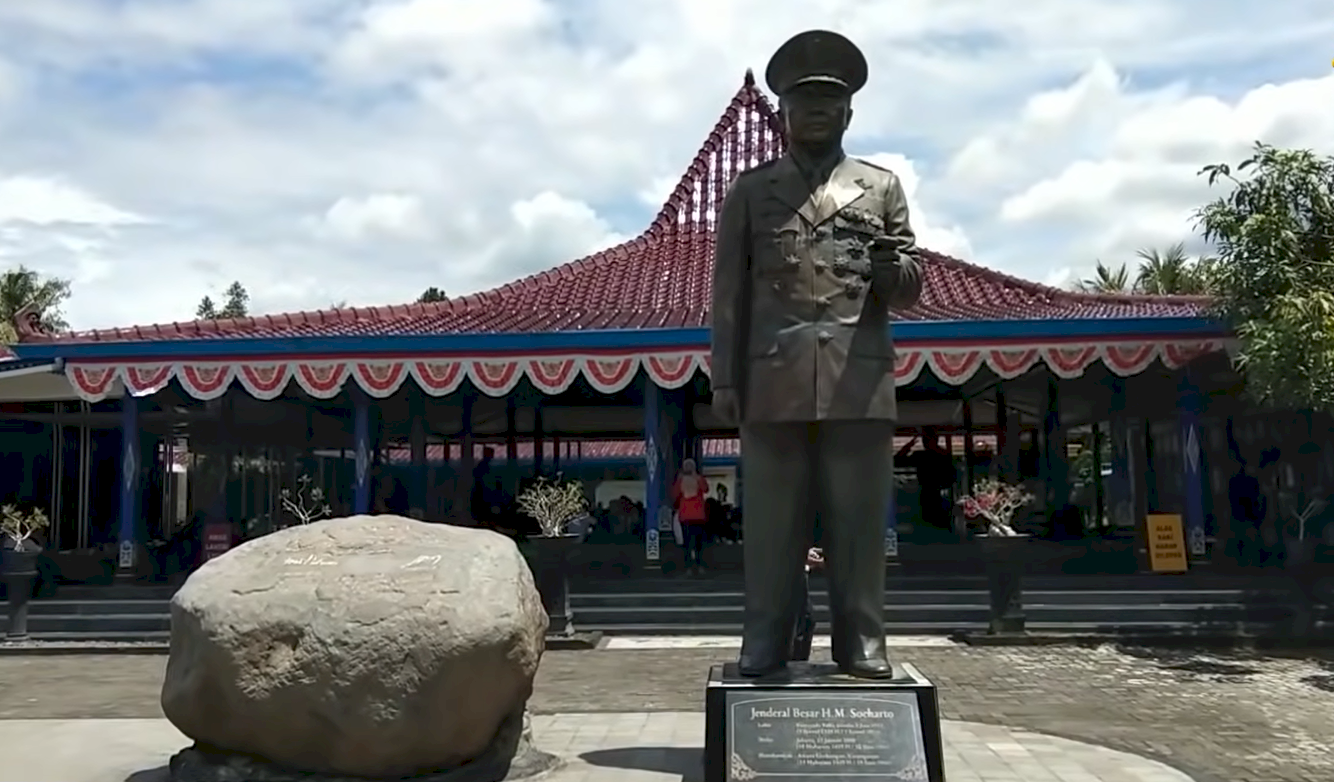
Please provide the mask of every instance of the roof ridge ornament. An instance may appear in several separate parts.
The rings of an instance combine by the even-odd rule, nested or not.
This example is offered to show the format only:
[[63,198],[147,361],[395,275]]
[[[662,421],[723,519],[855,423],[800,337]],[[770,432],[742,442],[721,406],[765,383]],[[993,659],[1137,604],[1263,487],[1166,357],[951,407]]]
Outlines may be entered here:
[[11,325],[15,333],[17,343],[44,343],[54,341],[55,335],[48,331],[41,321],[41,309],[35,299],[20,307],[11,317]]

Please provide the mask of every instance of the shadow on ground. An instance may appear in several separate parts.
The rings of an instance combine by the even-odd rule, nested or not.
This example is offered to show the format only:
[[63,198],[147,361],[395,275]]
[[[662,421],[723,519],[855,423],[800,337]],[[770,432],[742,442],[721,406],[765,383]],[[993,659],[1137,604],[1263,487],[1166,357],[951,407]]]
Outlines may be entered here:
[[1303,660],[1321,669],[1322,673],[1306,676],[1299,681],[1321,691],[1334,693],[1334,649],[1254,649],[1220,648],[1196,649],[1118,645],[1116,650],[1129,656],[1154,663],[1163,670],[1180,673],[1183,679],[1237,680],[1262,673],[1261,663],[1274,659]]
[[699,748],[663,747],[645,747],[641,748],[625,748],[590,751],[578,757],[592,766],[630,770],[638,770],[679,775],[684,782],[703,782],[703,750]]

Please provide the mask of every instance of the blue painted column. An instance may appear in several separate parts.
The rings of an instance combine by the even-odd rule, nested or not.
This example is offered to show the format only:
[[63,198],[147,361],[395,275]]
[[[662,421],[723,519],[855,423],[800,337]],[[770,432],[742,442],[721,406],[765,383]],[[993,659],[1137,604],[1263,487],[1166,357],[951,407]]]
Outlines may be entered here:
[[409,394],[410,426],[409,439],[411,467],[409,516],[422,521],[426,515],[428,487],[427,480],[427,463],[425,402],[425,394],[418,388],[411,388]]
[[127,391],[123,400],[121,415],[121,449],[119,491],[119,509],[117,533],[118,547],[117,568],[121,576],[133,575],[136,568],[140,543],[138,539],[141,461],[142,455],[140,444],[140,400],[134,397]]
[[370,401],[366,394],[358,388],[350,388],[353,404],[353,440],[354,462],[353,493],[353,514],[365,514],[370,511],[371,499],[370,463],[371,459]]
[[1064,429],[1061,425],[1058,378],[1049,375],[1046,386],[1043,431],[1042,469],[1043,473],[1046,509],[1049,517],[1068,503],[1070,495],[1069,481],[1068,454]]
[[145,543],[152,539],[151,529],[155,526],[158,530],[162,530],[164,481],[170,476],[170,466],[164,464],[159,455],[164,438],[160,435],[148,432],[141,432],[140,439],[139,482],[140,486],[135,538],[138,543]]
[[893,465],[893,455],[891,461],[890,473],[887,479],[890,483],[888,516],[885,521],[884,544],[884,553],[886,557],[898,557],[899,544],[897,524],[898,512],[897,513],[898,488]]
[[[648,530],[657,529],[661,534],[662,522],[671,509],[670,492],[681,459],[677,449],[683,442],[682,407],[677,398],[646,378],[644,385],[645,507],[646,546],[650,544]],[[670,537],[671,532],[661,535],[664,540]]]
[[[452,516],[460,522],[472,527],[477,523],[472,514],[472,500],[476,462],[473,415],[477,391],[469,387],[460,391],[460,409],[461,420],[460,443],[461,450],[459,468],[456,480],[456,495]],[[536,425],[540,428],[540,422]]]
[[1206,555],[1206,538],[1204,506],[1205,473],[1203,469],[1203,451],[1201,439],[1200,418],[1203,406],[1203,398],[1188,370],[1183,372],[1178,389],[1178,420],[1181,441],[1183,494],[1183,525],[1189,556],[1193,559],[1204,559]]
[[1126,384],[1123,378],[1113,378],[1110,382],[1109,421],[1109,439],[1112,470],[1106,485],[1106,501],[1108,518],[1113,527],[1136,529],[1140,526],[1136,517],[1136,505],[1131,471],[1132,467],[1131,429],[1127,408]]

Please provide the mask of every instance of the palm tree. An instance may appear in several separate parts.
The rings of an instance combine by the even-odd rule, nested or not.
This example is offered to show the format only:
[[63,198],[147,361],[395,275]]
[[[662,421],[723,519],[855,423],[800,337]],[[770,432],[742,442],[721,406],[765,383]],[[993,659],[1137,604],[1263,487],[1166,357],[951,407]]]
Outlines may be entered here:
[[42,329],[49,332],[67,331],[68,324],[63,317],[61,306],[70,294],[70,281],[61,279],[44,277],[36,271],[20,265],[18,268],[0,272],[0,344],[10,344],[18,340],[13,325],[14,316],[23,308],[31,305],[38,315]]
[[1141,293],[1153,295],[1200,295],[1207,291],[1207,263],[1193,261],[1185,252],[1184,244],[1178,243],[1162,251],[1155,249],[1140,249],[1136,254],[1142,261],[1136,280],[1135,287]]
[[1094,276],[1077,282],[1078,289],[1085,292],[1100,293],[1126,293],[1131,289],[1129,274],[1126,263],[1114,269],[1098,261],[1096,265]]

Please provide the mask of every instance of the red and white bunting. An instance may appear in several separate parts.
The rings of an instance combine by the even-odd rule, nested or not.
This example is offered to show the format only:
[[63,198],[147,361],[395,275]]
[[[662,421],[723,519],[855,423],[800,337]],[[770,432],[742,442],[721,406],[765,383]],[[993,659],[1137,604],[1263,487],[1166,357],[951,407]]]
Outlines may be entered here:
[[[410,378],[429,395],[440,397],[453,393],[465,379],[491,397],[505,396],[524,378],[545,394],[562,394],[581,376],[596,392],[611,394],[627,388],[641,368],[654,383],[668,389],[684,386],[699,372],[709,374],[709,356],[705,349],[664,352],[586,355],[496,356],[394,359],[356,358],[280,361],[132,363],[67,362],[65,372],[79,397],[97,402],[119,391],[116,380],[137,397],[156,393],[174,379],[193,397],[203,400],[219,398],[234,381],[259,400],[278,398],[292,381],[314,398],[327,399],[336,396],[350,379],[373,398],[393,396]],[[1156,360],[1174,369],[1205,353],[1225,349],[1219,341],[1087,343],[1024,346],[927,348],[899,350],[895,371],[896,385],[910,385],[926,370],[945,383],[962,386],[984,366],[1003,380],[1018,377],[1041,362],[1060,378],[1077,378],[1098,360],[1119,377],[1140,373]]]

